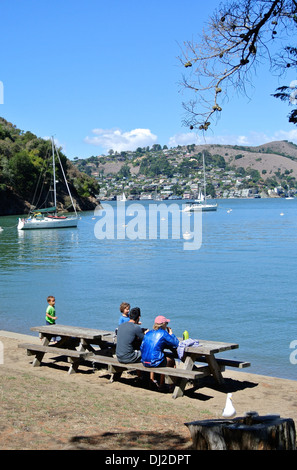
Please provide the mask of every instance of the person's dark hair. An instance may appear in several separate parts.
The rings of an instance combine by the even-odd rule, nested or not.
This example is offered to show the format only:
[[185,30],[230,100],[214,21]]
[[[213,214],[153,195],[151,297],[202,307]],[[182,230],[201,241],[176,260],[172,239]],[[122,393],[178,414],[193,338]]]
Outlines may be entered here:
[[140,308],[136,307],[131,309],[129,315],[130,319],[135,320],[137,320],[140,316],[141,315]]

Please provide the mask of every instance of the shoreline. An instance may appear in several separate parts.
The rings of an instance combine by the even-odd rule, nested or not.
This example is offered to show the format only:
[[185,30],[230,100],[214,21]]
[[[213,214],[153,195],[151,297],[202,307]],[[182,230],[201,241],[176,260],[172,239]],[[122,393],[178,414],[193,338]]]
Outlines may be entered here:
[[38,336],[26,334],[19,333],[11,331],[4,330],[0,330],[0,339],[1,337],[5,338],[9,338],[23,340],[25,341],[32,340],[32,338],[38,339]]
[[[22,340],[28,342],[28,341],[32,341],[32,339],[39,340],[39,338],[37,334],[28,334],[11,331],[5,330],[0,330],[0,341],[2,336],[3,337]],[[264,374],[252,372],[243,372],[245,371],[249,371],[249,368],[243,369],[235,369],[233,368],[230,370],[237,371],[240,373],[246,373],[250,375],[269,378],[274,379],[286,380],[290,381],[297,382],[297,379],[282,377],[271,375]],[[297,364],[296,366],[296,374],[297,372]]]

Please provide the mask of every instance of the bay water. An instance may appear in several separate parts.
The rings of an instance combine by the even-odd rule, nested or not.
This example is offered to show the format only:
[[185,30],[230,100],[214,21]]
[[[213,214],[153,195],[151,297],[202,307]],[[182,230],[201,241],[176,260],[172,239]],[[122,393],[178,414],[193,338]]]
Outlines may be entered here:
[[[98,237],[98,221],[102,220],[102,211],[81,212],[78,228],[22,231],[17,230],[18,216],[0,217],[0,248],[0,329],[34,335],[29,327],[45,324],[46,297],[52,295],[56,296],[57,323],[109,330],[114,330],[118,324],[120,303],[126,301],[141,308],[142,326],[151,328],[156,315],[164,315],[171,320],[170,325],[178,337],[187,329],[191,338],[238,343],[240,348],[223,353],[219,356],[252,362],[248,372],[297,380],[297,323],[296,319],[297,277],[297,199],[229,199],[218,201],[217,212],[202,213],[202,242],[199,249],[186,250],[183,236],[172,239],[168,220],[169,234],[167,238],[158,238]],[[127,219],[122,226],[124,234],[134,216],[129,209],[135,202],[125,202]],[[151,204],[161,204],[154,201],[136,201],[144,207],[146,215]],[[116,202],[108,202],[116,221],[118,207]],[[185,201],[166,201],[167,205],[174,204],[183,210]]]

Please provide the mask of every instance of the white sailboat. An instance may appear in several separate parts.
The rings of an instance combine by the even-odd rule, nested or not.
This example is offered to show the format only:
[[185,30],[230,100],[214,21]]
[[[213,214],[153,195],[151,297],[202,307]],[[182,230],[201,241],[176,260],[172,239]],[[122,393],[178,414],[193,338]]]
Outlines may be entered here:
[[64,171],[58,152],[56,151],[61,169],[63,174],[64,180],[75,212],[75,216],[71,217],[63,216],[58,216],[56,207],[57,203],[56,194],[56,187],[55,164],[55,150],[54,141],[52,137],[52,149],[53,171],[53,178],[54,206],[46,208],[38,209],[33,210],[28,218],[19,218],[18,227],[17,225],[18,230],[46,229],[61,228],[73,227],[77,227],[78,222],[78,218],[76,210],[66,178]]
[[122,194],[117,196],[117,201],[124,202],[127,200],[127,199],[124,192]]
[[204,151],[203,153],[203,164],[204,186],[204,194],[202,193],[200,189],[199,190],[199,194],[197,199],[192,202],[187,203],[185,208],[184,210],[185,212],[202,211],[202,212],[209,211],[216,211],[217,209],[217,203],[210,203],[206,202],[206,189],[205,168],[205,164]]

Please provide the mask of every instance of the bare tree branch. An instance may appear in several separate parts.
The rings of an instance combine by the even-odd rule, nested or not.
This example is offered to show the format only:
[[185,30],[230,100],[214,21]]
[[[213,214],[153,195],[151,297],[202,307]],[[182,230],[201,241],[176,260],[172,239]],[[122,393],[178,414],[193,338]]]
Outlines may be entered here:
[[[183,77],[182,88],[191,94],[191,98],[183,103],[186,114],[184,124],[192,129],[207,131],[213,119],[221,113],[224,100],[235,91],[246,93],[246,86],[252,84],[254,70],[267,60],[271,67],[277,64],[280,70],[284,70],[288,63],[283,63],[274,56],[274,48],[278,37],[290,44],[292,31],[296,33],[297,19],[297,0],[239,0],[231,1],[226,0],[210,18],[198,42],[186,41],[183,46],[180,61],[187,70]],[[278,59],[284,57],[280,40]]]

